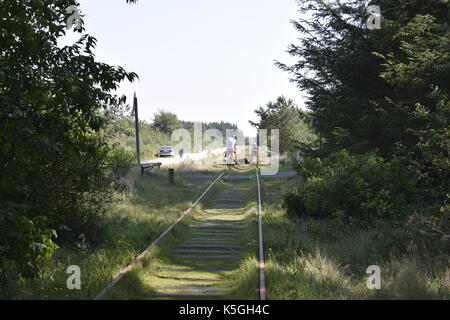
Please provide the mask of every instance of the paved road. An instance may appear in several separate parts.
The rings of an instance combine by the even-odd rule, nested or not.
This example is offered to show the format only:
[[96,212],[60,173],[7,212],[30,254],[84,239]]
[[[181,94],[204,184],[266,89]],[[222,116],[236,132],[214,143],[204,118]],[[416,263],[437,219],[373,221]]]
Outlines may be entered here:
[[143,164],[147,163],[156,162],[161,162],[163,166],[168,165],[175,164],[179,164],[185,162],[195,161],[195,162],[209,158],[213,161],[217,161],[219,163],[223,163],[223,156],[226,150],[227,149],[215,149],[217,150],[204,151],[200,153],[195,153],[187,154],[183,155],[182,160],[178,154],[174,157],[158,158],[147,160],[142,161]]

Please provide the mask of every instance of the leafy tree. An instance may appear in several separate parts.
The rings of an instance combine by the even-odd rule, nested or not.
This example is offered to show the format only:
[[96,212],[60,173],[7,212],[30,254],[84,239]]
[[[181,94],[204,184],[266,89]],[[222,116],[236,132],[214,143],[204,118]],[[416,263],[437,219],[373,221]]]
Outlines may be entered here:
[[[307,125],[301,120],[302,113],[294,103],[292,99],[289,99],[283,96],[279,96],[275,102],[269,102],[265,107],[261,107],[255,111],[259,118],[258,122],[249,121],[256,129],[267,129],[270,137],[270,129],[278,129],[280,137],[280,152],[281,154],[286,152],[294,145],[300,142],[306,142],[311,140],[312,136],[308,129]],[[270,139],[268,136],[268,143],[270,146]]]
[[171,135],[173,131],[177,129],[182,128],[182,125],[178,118],[176,114],[172,113],[161,110],[159,112],[155,114],[153,122],[153,126],[161,132],[167,135]]
[[101,204],[110,184],[106,168],[109,162],[110,148],[100,131],[108,123],[109,115],[122,108],[126,98],[117,96],[113,92],[124,79],[132,81],[138,76],[119,67],[115,67],[96,61],[93,51],[97,42],[94,37],[85,34],[73,45],[61,48],[57,47],[57,39],[66,33],[67,8],[77,3],[73,0],[49,1],[3,0],[0,10],[0,128],[0,255],[18,261],[29,273],[38,271],[38,266],[50,258],[58,243],[86,238],[93,241],[97,234],[95,221],[101,212]]

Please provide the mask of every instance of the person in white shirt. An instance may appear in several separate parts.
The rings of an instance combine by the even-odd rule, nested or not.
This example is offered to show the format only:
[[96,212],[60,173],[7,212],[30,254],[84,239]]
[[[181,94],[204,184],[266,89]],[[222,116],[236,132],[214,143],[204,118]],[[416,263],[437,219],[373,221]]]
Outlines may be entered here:
[[251,160],[253,163],[257,163],[258,152],[258,148],[257,143],[254,143],[251,150]]
[[228,138],[227,140],[226,147],[227,151],[226,152],[227,164],[229,167],[235,165],[235,156],[237,140],[235,135],[233,136]]

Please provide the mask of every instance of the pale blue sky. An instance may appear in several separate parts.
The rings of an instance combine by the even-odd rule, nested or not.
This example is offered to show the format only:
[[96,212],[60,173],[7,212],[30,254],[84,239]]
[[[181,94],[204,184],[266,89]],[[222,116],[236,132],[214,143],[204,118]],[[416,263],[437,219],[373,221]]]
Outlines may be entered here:
[[[202,121],[227,121],[235,123],[248,135],[255,134],[247,120],[256,120],[254,110],[281,95],[286,95],[302,107],[303,95],[288,79],[289,75],[275,68],[273,60],[292,61],[286,50],[289,43],[296,42],[297,35],[289,21],[298,17],[297,7],[294,0],[141,0],[135,5],[127,5],[124,0],[79,0],[84,17],[87,32],[98,39],[96,54],[98,60],[114,65],[119,65],[130,71],[138,73],[140,82],[122,85],[121,91],[127,95],[130,103],[134,91],[138,94],[141,119],[150,121],[158,108],[176,113],[181,120]],[[80,36],[71,32],[65,41],[73,41],[73,35]]]

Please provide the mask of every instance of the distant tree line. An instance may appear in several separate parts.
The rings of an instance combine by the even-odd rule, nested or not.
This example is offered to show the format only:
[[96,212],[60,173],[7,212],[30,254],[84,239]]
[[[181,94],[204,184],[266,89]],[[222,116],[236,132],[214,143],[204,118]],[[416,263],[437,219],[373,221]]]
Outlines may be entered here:
[[[189,131],[193,131],[195,122],[191,121],[187,121],[179,120],[177,115],[171,112],[160,110],[154,115],[153,123],[153,127],[157,129],[161,132],[165,134],[170,135],[177,129],[183,128]],[[205,131],[209,129],[216,129],[222,132],[225,137],[226,129],[238,130],[238,125],[223,121],[219,122],[201,122],[199,121],[202,125],[203,130]]]
[[[239,130],[237,125],[227,122],[222,121],[220,122],[201,122],[202,124],[203,131],[205,131],[211,129],[216,129],[220,131],[223,135],[225,138],[226,134],[227,129],[228,130],[232,130],[237,131]],[[194,126],[194,122],[188,121],[181,121],[182,127],[187,130],[189,131],[193,130]]]

